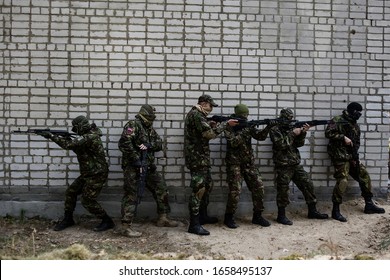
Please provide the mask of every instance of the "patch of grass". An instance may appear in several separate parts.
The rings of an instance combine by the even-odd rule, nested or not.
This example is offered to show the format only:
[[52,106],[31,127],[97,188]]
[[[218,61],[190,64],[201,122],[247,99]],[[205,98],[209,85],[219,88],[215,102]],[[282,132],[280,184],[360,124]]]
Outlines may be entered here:
[[388,235],[383,239],[379,245],[379,249],[382,250],[387,250],[390,246],[390,234]]
[[355,257],[354,255],[354,260],[375,260],[372,256],[364,255],[356,255]]

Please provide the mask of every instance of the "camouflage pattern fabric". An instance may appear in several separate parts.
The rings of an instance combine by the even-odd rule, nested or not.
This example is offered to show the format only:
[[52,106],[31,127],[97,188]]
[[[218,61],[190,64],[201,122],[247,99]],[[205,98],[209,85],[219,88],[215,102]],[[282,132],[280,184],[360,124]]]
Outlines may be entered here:
[[[134,218],[136,199],[137,201],[137,188],[139,181],[139,168],[130,165],[124,168],[124,193],[121,206],[122,222],[123,223],[131,224]],[[145,185],[145,188],[150,191],[157,205],[157,214],[168,214],[171,210],[168,201],[168,194],[167,187],[165,182],[161,176],[156,170],[155,166],[153,165],[148,168]]]
[[77,157],[80,167],[80,171],[81,175],[87,177],[102,173],[108,173],[108,164],[106,158],[105,151],[100,137],[101,133],[100,129],[96,128],[74,139],[72,139],[59,137],[54,135],[51,139],[61,147],[67,150],[71,150],[76,153]]
[[300,135],[295,135],[293,131],[293,127],[281,125],[271,127],[270,136],[273,146],[273,159],[275,166],[275,171],[276,175],[275,180],[275,184],[277,191],[277,203],[278,207],[286,207],[289,203],[289,185],[291,181],[297,186],[304,196],[305,200],[307,204],[315,203],[316,201],[313,184],[308,174],[300,164],[301,158],[298,148],[304,146],[305,138],[307,133],[302,131]]
[[154,153],[162,150],[162,140],[152,126],[152,121],[145,120],[139,113],[134,119],[128,122],[124,127],[119,143],[119,148],[122,153],[122,166],[124,174],[124,194],[122,200],[121,210],[123,223],[131,223],[134,217],[135,207],[137,196],[137,189],[139,177],[139,172],[141,153],[139,145],[143,144],[148,146],[147,153],[147,162],[148,170],[145,183],[145,188],[151,192],[157,204],[157,212],[160,214],[165,213],[169,213],[170,209],[168,201],[168,193],[166,184],[161,175],[156,171],[156,167],[154,163],[155,158]]
[[[345,145],[344,136],[346,136],[351,139],[353,145],[357,150],[360,146],[360,128],[356,122],[345,109],[341,115],[333,118],[334,123],[328,125],[325,131],[325,136],[330,140],[327,147],[328,153],[332,161],[334,168],[334,178],[337,180],[333,192],[332,201],[336,203],[342,203],[342,198],[348,186],[348,177],[349,175],[356,181],[360,182],[361,195],[365,198],[371,198],[373,195],[371,191],[372,187],[370,177],[364,165],[361,162],[358,169],[357,162],[353,160],[352,151],[350,146]],[[348,124],[340,123],[340,121],[348,121]],[[360,175],[356,174],[360,168]]]
[[244,165],[228,165],[226,169],[227,171],[227,180],[229,188],[228,200],[225,213],[231,214],[235,214],[238,207],[238,204],[242,188],[242,181],[244,180],[248,188],[252,195],[253,209],[254,212],[262,212],[264,209],[263,203],[264,191],[264,186],[260,174],[258,170],[255,166],[251,165]]
[[362,197],[367,198],[372,198],[373,196],[371,190],[372,186],[370,177],[364,165],[360,163],[360,173],[358,178],[357,169],[355,166],[355,163],[351,161],[348,161],[341,164],[334,165],[334,178],[336,179],[336,183],[333,191],[332,198],[332,202],[342,204],[342,198],[347,189],[348,185],[348,174],[356,181],[358,181],[360,176],[360,184],[361,193]]
[[224,131],[227,125],[226,122],[224,122],[215,127],[211,127],[206,118],[207,114],[203,112],[200,106],[197,105],[192,107],[185,120],[184,139],[184,154],[186,167],[191,171],[191,181],[190,186],[192,190],[192,193],[189,200],[189,210],[192,215],[198,215],[200,207],[207,207],[209,195],[212,189],[212,181],[210,171],[211,166],[210,161],[210,154],[209,141],[215,138]]
[[[227,177],[227,181],[229,188],[229,194],[225,212],[229,214],[233,214],[236,212],[242,188],[243,179],[252,194],[253,210],[257,212],[262,212],[264,209],[263,203],[264,187],[259,170],[254,165],[255,161],[253,149],[251,141],[252,138],[259,141],[265,140],[271,128],[267,127],[261,130],[254,128],[245,128],[241,130],[236,130],[233,128],[228,127],[225,132],[225,137],[227,141],[226,163]],[[234,119],[236,115],[230,116]]]
[[286,207],[290,204],[289,197],[289,185],[291,181],[295,184],[302,193],[304,197],[307,204],[315,203],[317,202],[316,197],[314,193],[314,187],[309,175],[303,168],[301,165],[294,165],[292,166],[279,166],[275,167],[276,176],[275,181],[275,185],[277,190],[277,194],[276,201],[278,207]]
[[[252,138],[259,141],[264,141],[267,137],[271,127],[267,127],[261,130],[254,128],[256,127],[249,128],[245,128],[241,130],[235,130],[234,127],[230,127],[228,126],[225,131],[225,137],[227,141],[226,164],[244,164],[242,163],[253,165],[255,160],[253,152],[253,148],[251,142]],[[231,116],[233,119],[237,116],[233,115]]]
[[186,167],[190,170],[199,170],[210,167],[210,156],[209,141],[217,137],[221,133],[225,130],[226,126],[225,122],[221,124],[214,128],[210,126],[206,118],[206,114],[199,109],[199,106],[194,106],[187,115],[185,120],[184,143],[184,151],[185,161]]
[[86,209],[92,214],[99,218],[103,218],[106,214],[106,212],[97,201],[97,197],[98,197],[107,180],[108,173],[101,173],[91,177],[80,176],[67,188],[65,196],[65,211],[73,212],[76,206],[77,198],[78,195],[81,195],[81,203],[85,209]]
[[138,165],[141,157],[141,151],[138,145],[145,144],[149,145],[147,156],[147,164],[150,165],[154,163],[155,158],[154,153],[162,150],[162,139],[153,128],[151,125],[145,125],[144,120],[138,114],[134,120],[128,121],[124,127],[118,146],[122,154],[122,167],[124,168],[130,165]]
[[108,174],[108,165],[105,153],[101,139],[101,131],[94,126],[94,128],[84,132],[81,136],[74,139],[60,137],[55,135],[51,137],[51,140],[58,144],[62,149],[71,150],[76,153],[80,168],[80,176],[70,185],[66,191],[65,204],[65,211],[69,211],[73,212],[75,208],[78,194],[82,196],[81,201],[82,205],[91,213],[96,215],[98,218],[102,218],[106,213],[105,211],[96,200],[107,180]]
[[303,132],[298,136],[294,134],[292,127],[280,125],[278,125],[271,128],[270,134],[270,138],[273,144],[272,151],[273,149],[273,160],[276,166],[289,166],[296,165],[300,164],[301,158],[298,148],[304,146],[305,138],[307,133]]
[[[344,135],[351,139],[354,147],[358,150],[360,146],[360,137],[361,133],[358,125],[355,120],[350,117],[348,111],[344,110],[342,115],[333,118],[333,123],[328,125],[325,131],[325,137],[329,139],[329,142],[327,148],[328,153],[331,159],[334,164],[343,163],[352,159],[352,153],[351,146],[346,146],[344,140]],[[346,122],[347,120],[348,124],[340,123],[340,121]]]
[[213,181],[212,181],[210,169],[201,170],[191,171],[191,179],[190,186],[192,190],[189,200],[189,211],[191,215],[199,215],[199,209],[204,209],[208,207],[209,201],[209,194],[211,193],[213,186]]

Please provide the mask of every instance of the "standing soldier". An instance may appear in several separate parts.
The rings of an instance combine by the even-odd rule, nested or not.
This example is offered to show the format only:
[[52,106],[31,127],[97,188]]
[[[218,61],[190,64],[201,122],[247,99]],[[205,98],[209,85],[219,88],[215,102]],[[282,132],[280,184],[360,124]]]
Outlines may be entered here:
[[275,170],[276,174],[275,183],[277,190],[277,201],[278,211],[277,222],[286,225],[292,225],[293,223],[285,216],[285,209],[289,203],[289,184],[292,180],[302,193],[308,206],[308,219],[327,219],[329,215],[318,212],[316,208],[317,201],[314,192],[314,187],[309,175],[300,164],[301,158],[298,148],[303,146],[307,132],[311,128],[307,123],[301,128],[295,128],[289,125],[289,123],[293,118],[294,115],[292,110],[288,108],[283,108],[280,113],[280,119],[285,120],[282,124],[272,127],[270,134],[271,141],[273,142],[273,159],[275,166]]
[[[227,140],[226,165],[227,165],[227,180],[229,188],[229,192],[225,215],[224,224],[230,228],[237,228],[238,226],[235,222],[233,217],[237,209],[242,187],[242,182],[244,179],[248,189],[252,192],[253,214],[252,223],[267,227],[271,224],[261,216],[264,209],[263,203],[264,187],[260,173],[254,162],[255,161],[251,141],[252,138],[259,141],[264,141],[268,135],[271,127],[277,123],[272,122],[263,129],[260,130],[255,127],[246,127],[242,129],[238,129],[229,127],[225,132],[225,136]],[[244,104],[239,104],[235,106],[235,113],[230,117],[233,119],[238,118],[247,120],[249,112],[248,107]]]
[[[168,218],[167,214],[171,213],[168,201],[168,193],[166,184],[161,175],[157,172],[157,168],[154,162],[155,158],[154,153],[162,150],[162,140],[153,127],[153,122],[156,118],[155,113],[155,108],[147,104],[141,106],[140,110],[134,120],[128,121],[124,127],[119,143],[119,148],[122,153],[122,166],[124,174],[124,194],[121,207],[122,217],[122,226],[121,233],[128,237],[138,237],[142,234],[131,229],[131,225],[135,215],[137,205],[143,190],[139,191],[140,187],[145,187],[152,193],[153,197],[157,204],[158,221],[156,225],[160,227],[177,227],[178,223]],[[141,176],[141,172],[146,172],[146,177]],[[142,157],[146,154],[146,158]]]
[[54,227],[54,231],[60,231],[75,224],[73,217],[73,213],[76,206],[77,196],[81,194],[81,204],[91,213],[102,220],[100,224],[94,228],[94,231],[103,231],[114,228],[115,224],[106,212],[96,200],[107,180],[108,176],[108,166],[104,150],[101,139],[102,134],[100,129],[94,124],[91,125],[86,117],[82,116],[78,116],[72,122],[72,131],[80,136],[74,139],[65,138],[46,132],[42,134],[45,138],[50,139],[64,149],[71,150],[76,153],[80,168],[80,176],[66,189],[65,206],[65,212],[64,219]]
[[360,146],[360,136],[361,132],[357,120],[360,118],[363,107],[358,103],[352,102],[347,107],[340,115],[333,118],[333,123],[328,125],[325,131],[325,136],[329,139],[328,152],[334,167],[334,177],[336,180],[336,184],[333,190],[332,199],[333,205],[332,214],[332,218],[345,223],[347,220],[340,212],[339,206],[342,202],[342,197],[346,190],[348,185],[348,175],[358,182],[361,190],[361,194],[365,201],[364,213],[368,214],[379,213],[385,213],[385,210],[376,206],[372,200],[373,195],[371,191],[372,186],[370,177],[364,165],[359,160],[358,150]]
[[188,230],[189,233],[193,233],[199,235],[209,235],[209,232],[200,225],[207,224],[218,223],[218,218],[208,216],[207,209],[209,202],[209,195],[212,189],[210,154],[209,141],[215,138],[225,130],[228,125],[236,125],[238,122],[232,119],[218,124],[208,122],[206,117],[214,108],[218,106],[213,100],[210,95],[203,95],[198,98],[198,104],[194,106],[188,113],[185,120],[184,143],[184,151],[186,167],[190,170],[191,176],[191,182],[190,184],[192,191],[189,201],[190,223]]

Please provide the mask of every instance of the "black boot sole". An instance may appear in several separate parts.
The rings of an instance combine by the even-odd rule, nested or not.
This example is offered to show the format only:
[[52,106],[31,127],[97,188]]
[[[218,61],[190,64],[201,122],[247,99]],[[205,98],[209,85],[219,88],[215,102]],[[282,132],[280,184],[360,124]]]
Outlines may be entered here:
[[188,233],[190,233],[202,236],[210,235],[210,232],[207,231],[203,229],[202,231],[198,231],[193,229],[188,229]]
[[332,218],[338,221],[343,222],[347,222],[347,219],[346,218],[342,216],[338,216],[332,215]]
[[225,225],[229,228],[233,229],[238,228],[238,225],[234,223],[224,222]]
[[327,219],[330,217],[326,214],[315,214],[311,215],[308,215],[308,219]]
[[364,209],[364,213],[367,214],[384,214],[385,212],[385,210],[381,208],[380,208],[376,210],[374,209]]

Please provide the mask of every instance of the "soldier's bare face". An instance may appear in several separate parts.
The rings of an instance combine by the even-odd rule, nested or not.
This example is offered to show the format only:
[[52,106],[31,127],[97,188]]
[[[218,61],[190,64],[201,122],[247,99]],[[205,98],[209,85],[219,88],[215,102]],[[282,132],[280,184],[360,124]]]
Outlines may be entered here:
[[202,103],[201,105],[204,110],[210,113],[213,109],[213,106],[208,102],[202,102]]

